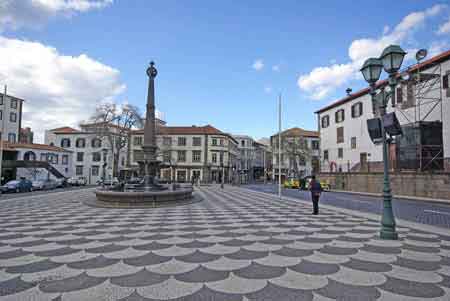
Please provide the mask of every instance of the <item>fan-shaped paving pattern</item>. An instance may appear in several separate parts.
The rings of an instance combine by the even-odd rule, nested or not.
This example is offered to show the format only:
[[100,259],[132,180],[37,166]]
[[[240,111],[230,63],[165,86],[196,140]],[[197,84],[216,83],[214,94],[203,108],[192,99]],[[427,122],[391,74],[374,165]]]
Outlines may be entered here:
[[225,190],[209,187],[196,192],[204,195],[202,202],[174,208],[138,209],[103,209],[86,207],[80,202],[94,196],[90,190],[80,190],[75,197],[69,192],[36,196],[29,200],[4,201],[0,216],[0,300],[141,300],[212,300],[245,301],[252,300],[387,300],[415,298],[419,300],[448,300],[450,289],[450,235],[399,227],[400,241],[389,241],[378,239],[379,221],[324,208],[319,216],[311,216],[311,204],[297,201],[275,199],[269,195],[228,186]]

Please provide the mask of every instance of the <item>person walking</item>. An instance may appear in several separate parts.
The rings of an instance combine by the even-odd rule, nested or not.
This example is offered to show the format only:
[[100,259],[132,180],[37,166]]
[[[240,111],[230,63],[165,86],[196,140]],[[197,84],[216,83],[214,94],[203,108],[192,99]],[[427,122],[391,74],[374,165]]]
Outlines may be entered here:
[[316,177],[313,175],[311,179],[310,186],[311,196],[313,204],[313,215],[318,215],[319,211],[319,202],[320,196],[323,190],[321,186],[320,182],[316,181]]

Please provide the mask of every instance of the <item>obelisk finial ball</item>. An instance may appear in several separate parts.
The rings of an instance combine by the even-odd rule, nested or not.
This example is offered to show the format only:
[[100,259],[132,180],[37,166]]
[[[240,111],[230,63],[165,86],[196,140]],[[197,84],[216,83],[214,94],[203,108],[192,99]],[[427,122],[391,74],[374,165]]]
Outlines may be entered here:
[[152,78],[155,78],[157,75],[157,69],[153,66],[156,64],[152,61],[150,62],[150,66],[147,70],[147,75]]

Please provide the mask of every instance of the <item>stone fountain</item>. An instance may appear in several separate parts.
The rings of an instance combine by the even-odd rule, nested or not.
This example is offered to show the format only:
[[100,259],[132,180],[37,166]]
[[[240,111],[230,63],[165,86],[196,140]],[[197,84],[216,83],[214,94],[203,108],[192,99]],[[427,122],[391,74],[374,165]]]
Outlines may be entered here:
[[140,172],[143,179],[142,183],[131,186],[125,185],[126,188],[119,190],[97,189],[96,194],[96,201],[87,204],[103,207],[123,208],[157,207],[178,204],[184,204],[199,201],[198,196],[193,195],[193,187],[180,187],[175,190],[170,190],[168,186],[159,184],[157,179],[157,175],[160,167],[160,161],[157,160],[156,128],[155,117],[155,87],[154,83],[157,75],[157,70],[152,61],[146,72],[149,78],[146,111],[146,116],[144,130],[144,142],[142,148],[142,156],[138,160]]

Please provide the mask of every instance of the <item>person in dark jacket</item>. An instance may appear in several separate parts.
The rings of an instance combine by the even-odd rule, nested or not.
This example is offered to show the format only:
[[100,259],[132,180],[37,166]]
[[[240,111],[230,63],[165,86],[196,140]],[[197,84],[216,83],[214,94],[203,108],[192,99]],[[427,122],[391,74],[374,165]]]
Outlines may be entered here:
[[321,194],[323,190],[320,184],[321,183],[317,181],[315,176],[312,176],[311,183],[310,181],[310,186],[311,196],[313,204],[313,213],[314,215],[318,215],[319,211],[319,199]]

